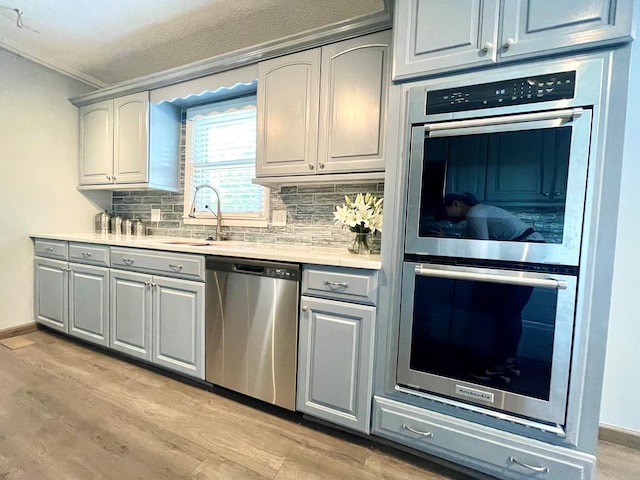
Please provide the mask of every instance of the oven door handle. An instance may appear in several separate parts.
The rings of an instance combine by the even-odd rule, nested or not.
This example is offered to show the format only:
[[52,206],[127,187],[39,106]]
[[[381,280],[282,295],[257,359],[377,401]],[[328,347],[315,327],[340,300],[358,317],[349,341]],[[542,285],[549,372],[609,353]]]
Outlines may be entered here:
[[483,273],[463,271],[431,269],[422,265],[415,265],[415,275],[460,280],[469,280],[516,285],[537,287],[553,289],[561,289],[563,290],[567,288],[566,282],[552,278],[537,278],[490,273]]
[[425,131],[431,137],[448,136],[461,129],[466,134],[476,133],[475,130],[488,127],[492,127],[492,131],[497,131],[508,130],[519,124],[529,124],[533,122],[538,122],[537,128],[552,127],[556,127],[581,116],[584,111],[582,108],[574,108],[551,111],[522,114],[505,116],[463,120],[429,124],[424,126]]

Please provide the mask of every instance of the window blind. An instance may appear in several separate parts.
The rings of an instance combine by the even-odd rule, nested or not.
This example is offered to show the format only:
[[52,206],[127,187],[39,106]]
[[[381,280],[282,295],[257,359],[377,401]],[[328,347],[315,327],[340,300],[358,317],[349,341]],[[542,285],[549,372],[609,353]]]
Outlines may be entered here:
[[[256,137],[256,110],[255,95],[223,102],[219,102],[187,109],[187,120],[190,124],[187,129],[187,133],[190,137],[190,150],[187,154],[187,160],[190,164],[191,178],[185,180],[189,183],[189,198],[193,197],[195,186],[203,184],[213,185],[220,193],[222,216],[261,216],[264,206],[264,190],[262,186],[252,184],[251,180],[255,175]],[[201,189],[196,200],[196,211],[204,211],[208,207],[215,211],[216,197],[210,189]]]

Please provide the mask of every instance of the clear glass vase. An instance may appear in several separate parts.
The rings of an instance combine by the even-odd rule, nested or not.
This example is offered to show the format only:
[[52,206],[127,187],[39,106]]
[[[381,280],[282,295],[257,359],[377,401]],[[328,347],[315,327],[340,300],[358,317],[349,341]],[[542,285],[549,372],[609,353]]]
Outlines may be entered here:
[[352,244],[348,248],[348,252],[355,254],[364,254],[366,255],[371,254],[371,249],[369,245],[369,233],[355,233],[354,239]]

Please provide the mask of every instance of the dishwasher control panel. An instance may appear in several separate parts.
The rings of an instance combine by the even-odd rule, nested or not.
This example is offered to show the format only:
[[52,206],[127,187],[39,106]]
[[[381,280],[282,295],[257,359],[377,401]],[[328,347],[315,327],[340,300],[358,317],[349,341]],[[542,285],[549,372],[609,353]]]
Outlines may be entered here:
[[276,278],[279,278],[291,280],[299,280],[299,275],[297,270],[279,267],[269,267],[265,269],[265,276]]

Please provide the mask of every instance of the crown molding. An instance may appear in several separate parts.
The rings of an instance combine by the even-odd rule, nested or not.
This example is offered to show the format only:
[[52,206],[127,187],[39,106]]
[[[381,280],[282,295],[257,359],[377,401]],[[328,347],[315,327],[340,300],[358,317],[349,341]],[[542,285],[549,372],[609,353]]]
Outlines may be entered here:
[[103,88],[108,86],[107,84],[93,77],[80,72],[60,63],[53,64],[39,57],[33,55],[21,49],[9,44],[4,41],[0,41],[0,48],[4,49],[16,55],[33,62],[41,65],[49,69],[57,72],[88,85],[97,88]]
[[384,0],[385,9],[378,12],[351,19],[268,42],[166,70],[123,82],[80,96],[69,99],[77,107],[142,91],[154,89],[233,69],[260,61],[309,49],[351,38],[390,29],[392,25],[392,10],[393,0]]

